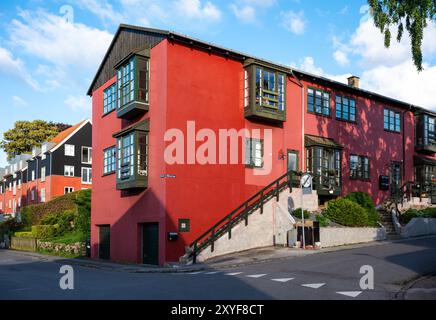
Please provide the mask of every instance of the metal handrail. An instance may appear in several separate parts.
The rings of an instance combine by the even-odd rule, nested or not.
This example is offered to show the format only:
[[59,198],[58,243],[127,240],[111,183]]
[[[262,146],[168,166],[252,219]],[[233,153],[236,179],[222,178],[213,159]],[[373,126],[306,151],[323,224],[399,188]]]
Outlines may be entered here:
[[231,238],[231,232],[234,225],[243,220],[245,220],[246,226],[248,223],[248,216],[260,207],[262,215],[263,211],[263,205],[272,198],[275,197],[279,200],[279,195],[282,190],[287,187],[292,191],[293,183],[293,177],[302,175],[301,174],[293,171],[289,171],[278,178],[245,201],[242,204],[225,216],[192,242],[189,247],[192,249],[191,255],[193,259],[193,263],[196,263],[196,258],[199,253],[208,246],[211,245],[213,252],[214,243],[223,233],[228,233]]

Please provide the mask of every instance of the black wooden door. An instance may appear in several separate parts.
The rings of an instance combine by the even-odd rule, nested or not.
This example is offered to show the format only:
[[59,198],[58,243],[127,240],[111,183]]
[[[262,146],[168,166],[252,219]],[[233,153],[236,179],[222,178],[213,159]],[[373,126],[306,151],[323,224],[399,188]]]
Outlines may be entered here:
[[159,250],[159,227],[158,223],[146,223],[142,225],[142,259],[144,264],[148,264],[157,265],[159,264],[158,256]]
[[99,258],[102,259],[110,259],[110,228],[109,224],[104,226],[99,226]]

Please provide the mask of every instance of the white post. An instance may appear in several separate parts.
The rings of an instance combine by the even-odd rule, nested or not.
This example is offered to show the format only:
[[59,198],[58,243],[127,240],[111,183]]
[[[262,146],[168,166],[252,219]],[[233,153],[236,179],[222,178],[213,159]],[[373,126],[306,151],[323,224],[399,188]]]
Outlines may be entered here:
[[305,249],[305,228],[304,211],[304,206],[303,202],[304,196],[303,189],[303,185],[304,184],[300,183],[301,191],[301,209],[302,227],[302,241],[304,251]]

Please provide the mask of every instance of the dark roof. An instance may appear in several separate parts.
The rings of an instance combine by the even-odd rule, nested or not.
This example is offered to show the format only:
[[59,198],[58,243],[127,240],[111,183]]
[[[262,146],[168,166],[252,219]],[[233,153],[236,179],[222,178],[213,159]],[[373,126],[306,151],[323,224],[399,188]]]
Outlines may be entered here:
[[201,48],[204,50],[214,51],[232,58],[239,60],[253,59],[271,64],[289,70],[289,74],[310,79],[314,81],[326,83],[341,90],[349,91],[358,94],[366,96],[397,105],[408,110],[426,112],[432,113],[432,112],[415,105],[392,98],[383,95],[359,88],[356,88],[343,83],[291,67],[279,64],[241,52],[230,49],[211,43],[207,42],[179,33],[171,31],[159,29],[148,28],[124,24],[120,24],[96,74],[88,90],[87,94],[92,96],[92,89],[103,66],[121,31],[124,29],[139,31],[158,34],[166,38],[184,43],[188,45],[193,45]]
[[317,136],[309,135],[305,135],[305,145],[306,147],[317,146],[339,149],[343,149],[343,146],[338,143],[332,139]]

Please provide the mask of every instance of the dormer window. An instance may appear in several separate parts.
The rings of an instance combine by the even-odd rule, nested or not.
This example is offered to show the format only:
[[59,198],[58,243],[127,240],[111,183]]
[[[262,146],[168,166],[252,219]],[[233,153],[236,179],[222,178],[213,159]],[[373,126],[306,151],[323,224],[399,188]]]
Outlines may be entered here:
[[147,111],[149,106],[149,61],[148,54],[144,57],[145,52],[141,52],[141,54],[132,54],[127,57],[116,66],[117,72],[117,116],[120,118],[125,118],[130,119],[140,115]]
[[272,65],[266,65],[262,63],[257,63],[250,58],[245,65],[244,89],[245,97],[245,116],[248,118],[254,118],[278,122],[282,122],[286,121],[286,71]]

